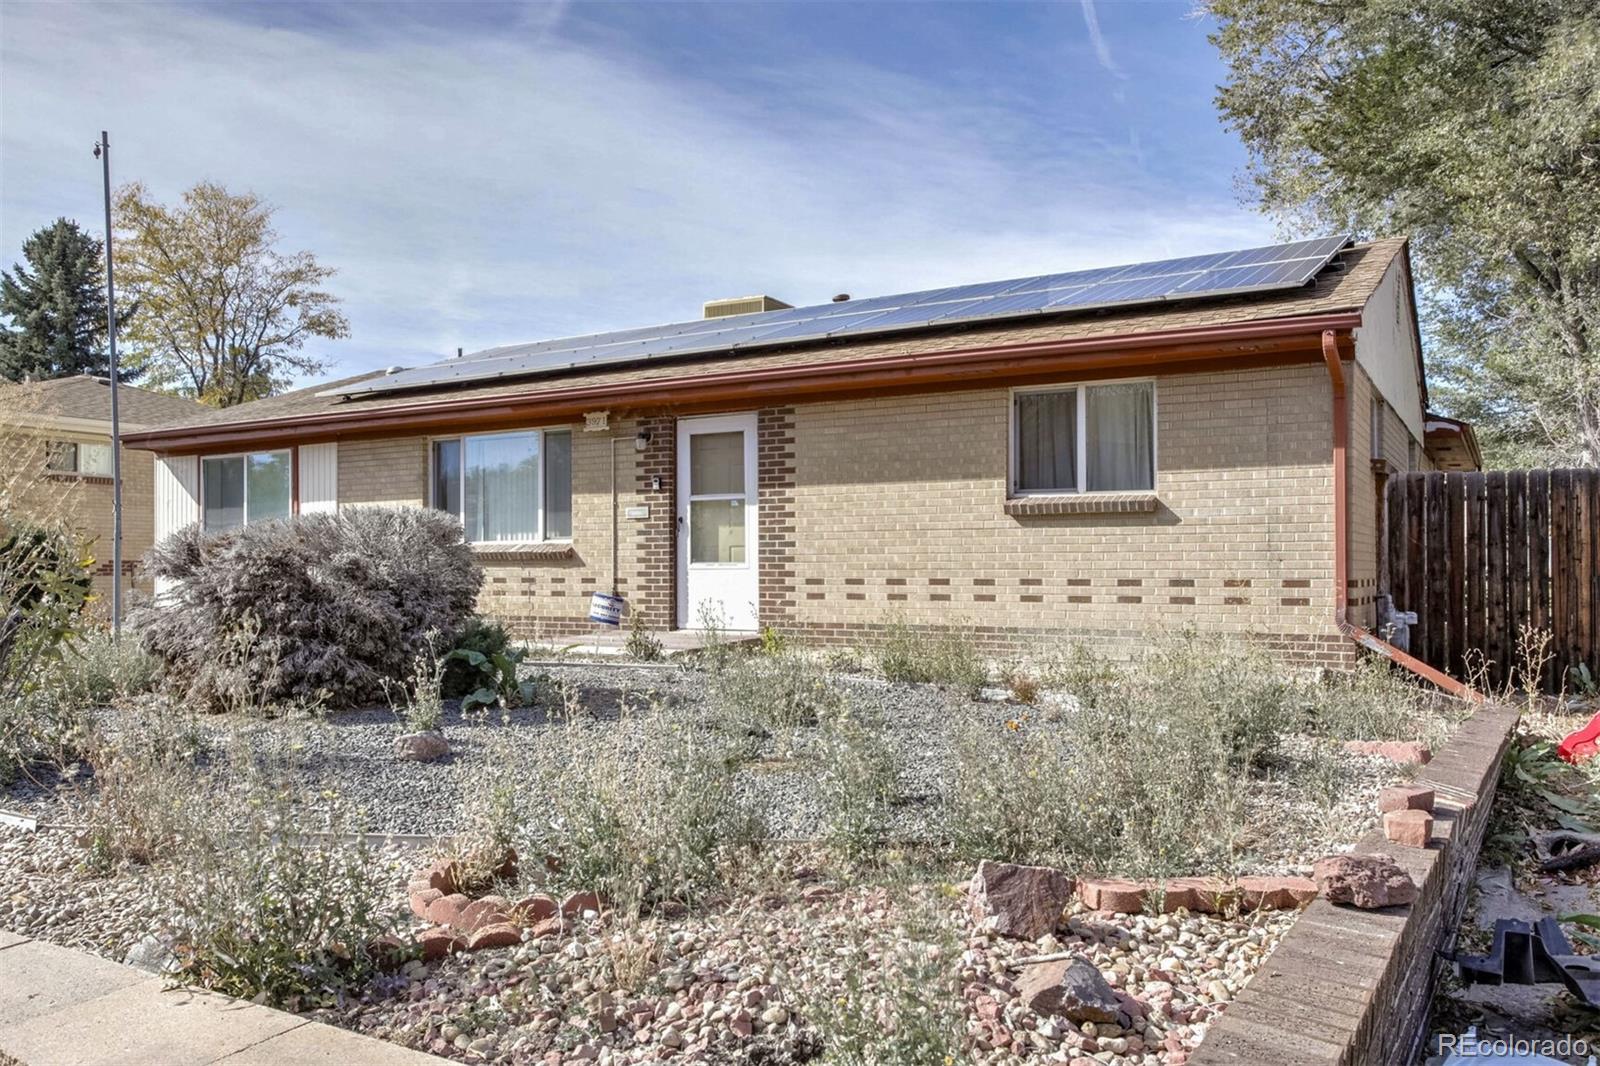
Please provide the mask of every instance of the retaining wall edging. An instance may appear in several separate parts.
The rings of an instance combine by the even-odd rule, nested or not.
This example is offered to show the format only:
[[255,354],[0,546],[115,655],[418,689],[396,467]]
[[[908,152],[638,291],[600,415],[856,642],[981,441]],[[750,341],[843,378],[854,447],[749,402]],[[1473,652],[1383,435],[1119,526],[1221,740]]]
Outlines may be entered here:
[[1361,839],[1354,852],[1387,854],[1410,873],[1419,887],[1419,900],[1409,907],[1367,911],[1331,904],[1319,897],[1305,911],[1195,1051],[1189,1066],[1402,1066],[1411,1062],[1425,1033],[1429,1003],[1438,973],[1446,966],[1435,954],[1443,935],[1459,921],[1477,863],[1501,763],[1519,714],[1515,708],[1485,704],[1466,721],[1415,781],[1436,791],[1434,842],[1425,850],[1387,842],[1380,829]]

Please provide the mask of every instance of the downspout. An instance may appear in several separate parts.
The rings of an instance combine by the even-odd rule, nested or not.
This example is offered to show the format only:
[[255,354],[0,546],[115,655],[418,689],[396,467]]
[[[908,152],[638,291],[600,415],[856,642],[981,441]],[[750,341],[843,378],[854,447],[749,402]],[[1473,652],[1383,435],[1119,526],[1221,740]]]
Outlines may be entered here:
[[1344,635],[1363,647],[1386,658],[1452,695],[1475,702],[1483,700],[1483,696],[1464,683],[1425,663],[1348,620],[1348,489],[1347,462],[1348,440],[1348,402],[1347,385],[1337,344],[1337,330],[1327,329],[1322,332],[1322,351],[1330,380],[1332,395],[1333,453],[1335,625]]

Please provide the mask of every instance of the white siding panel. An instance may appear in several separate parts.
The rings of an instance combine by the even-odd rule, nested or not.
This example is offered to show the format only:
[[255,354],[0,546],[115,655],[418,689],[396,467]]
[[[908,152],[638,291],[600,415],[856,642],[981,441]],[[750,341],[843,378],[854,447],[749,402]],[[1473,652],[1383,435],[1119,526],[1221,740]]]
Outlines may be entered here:
[[[158,456],[154,465],[154,535],[156,543],[199,520],[199,462],[196,456]],[[171,582],[158,578],[155,583],[155,591],[158,598],[170,588]]]
[[338,446],[336,442],[299,446],[299,510],[301,514],[337,511],[337,499],[338,471],[337,464]]
[[157,458],[155,465],[155,501],[154,534],[158,541],[199,520],[199,469],[198,458],[194,456],[164,456]]
[[1356,333],[1356,359],[1368,373],[1378,392],[1390,404],[1418,442],[1425,438],[1418,356],[1406,277],[1402,269],[1403,260],[1397,257],[1362,311],[1362,324]]

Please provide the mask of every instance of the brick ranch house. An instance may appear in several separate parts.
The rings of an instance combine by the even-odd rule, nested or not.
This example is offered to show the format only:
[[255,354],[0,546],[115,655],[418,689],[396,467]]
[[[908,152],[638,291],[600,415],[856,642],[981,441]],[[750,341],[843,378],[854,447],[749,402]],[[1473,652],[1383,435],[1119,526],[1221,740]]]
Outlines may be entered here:
[[[0,386],[0,441],[4,442],[5,481],[12,487],[21,513],[39,520],[63,519],[84,538],[94,559],[93,592],[107,602],[111,593],[113,518],[112,444],[109,378],[81,375],[68,377]],[[122,449],[124,590],[151,591],[139,562],[155,541],[154,457],[145,451],[133,451],[125,445]],[[211,410],[191,400],[123,384],[119,388],[119,416],[124,433],[141,431],[176,422],[192,422]]]
[[[488,574],[481,607],[530,640],[588,634],[589,594],[615,588],[651,628],[696,628],[705,604],[718,606],[729,629],[767,627],[812,642],[861,642],[892,617],[920,627],[962,626],[996,651],[1063,637],[1114,647],[1175,626],[1257,635],[1307,663],[1350,663],[1358,627],[1374,627],[1382,480],[1395,471],[1476,465],[1471,428],[1429,414],[1407,247],[1399,238],[1354,245],[1335,238],[1335,251],[1294,287],[1163,299],[1135,295],[1053,312],[1032,298],[989,304],[965,297],[1017,289],[1019,282],[797,309],[767,297],[709,303],[702,321],[498,349],[421,368],[351,377],[130,436],[130,444],[157,452],[157,532],[200,520],[212,529],[274,515],[363,506],[439,506],[459,514]],[[848,313],[865,326],[817,335],[816,315]],[[939,308],[903,325],[907,303]],[[1188,270],[1193,260],[1140,266]],[[1058,275],[1067,292],[1087,275]]]

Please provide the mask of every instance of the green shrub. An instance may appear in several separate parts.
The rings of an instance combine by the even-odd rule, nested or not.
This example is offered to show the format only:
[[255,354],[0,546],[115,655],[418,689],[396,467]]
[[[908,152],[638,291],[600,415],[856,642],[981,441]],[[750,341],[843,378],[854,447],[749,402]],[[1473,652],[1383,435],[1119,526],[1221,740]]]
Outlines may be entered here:
[[1111,670],[1078,655],[1078,705],[1049,716],[1023,716],[999,726],[972,722],[958,735],[956,779],[946,803],[951,842],[961,857],[1056,863],[1070,868],[1154,876],[1205,871],[1228,872],[1240,861],[1234,846],[1245,824],[1243,804],[1252,771],[1273,751],[1281,734],[1299,725],[1299,686],[1259,650],[1224,642],[1185,637],[1158,645],[1145,659]]
[[398,926],[389,874],[344,805],[334,800],[311,808],[295,802],[293,789],[267,778],[239,790],[239,800],[208,820],[160,870],[158,893],[171,920],[180,979],[234,996],[295,1010],[341,1003],[346,991],[358,987],[376,970],[375,940]]
[[462,698],[461,710],[465,715],[477,708],[487,709],[496,706],[507,709],[527,705],[533,701],[536,686],[533,681],[519,679],[519,669],[527,654],[526,649],[512,644],[501,624],[474,617],[452,651],[445,658],[445,673],[440,689],[446,698]]
[[338,706],[375,702],[384,696],[384,684],[403,677],[434,634],[448,645],[467,623],[481,586],[482,572],[462,537],[459,523],[445,513],[421,508],[357,508],[248,525],[209,536],[193,525],[158,544],[147,557],[154,576],[176,583],[173,591],[135,614],[145,648],[160,661],[164,687],[205,710],[325,702]]
[[550,855],[559,867],[558,880],[571,887],[596,889],[620,907],[644,908],[669,899],[688,903],[709,890],[725,886],[729,868],[753,855],[766,835],[760,820],[735,792],[728,750],[681,719],[659,714],[648,751],[629,751],[612,745],[600,750],[576,740],[560,771],[547,781],[548,815],[529,826],[530,845],[523,853]]
[[940,630],[915,629],[902,620],[889,622],[878,650],[879,667],[885,678],[892,681],[946,685],[974,696],[988,678],[984,660],[967,631],[959,626]]
[[874,728],[848,715],[829,721],[816,742],[813,754],[819,765],[818,788],[823,807],[821,840],[833,855],[848,863],[859,863],[876,855],[885,841],[896,790],[897,772],[893,754]]
[[826,987],[801,1003],[804,1016],[822,1042],[822,1062],[831,1066],[952,1066],[972,1060],[965,1049],[966,1030],[959,975],[960,946],[949,927],[931,913],[915,914],[891,943],[879,950],[859,941],[840,962],[844,974],[842,988]]
[[60,661],[68,645],[80,629],[82,609],[90,597],[90,581],[85,554],[75,538],[62,528],[17,524],[9,513],[0,513],[0,701],[12,700],[34,687],[40,679]]
[[87,704],[104,705],[120,699],[152,692],[158,683],[159,662],[143,650],[137,637],[128,633],[118,638],[108,630],[96,629],[88,632],[70,644],[65,655],[55,668],[59,687]]
[[712,681],[713,698],[719,714],[735,733],[765,737],[779,731],[815,725],[842,712],[845,705],[844,697],[824,667],[801,652],[742,657],[729,663]]

